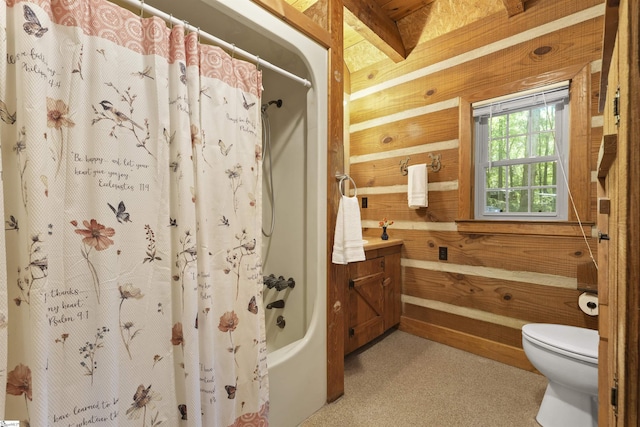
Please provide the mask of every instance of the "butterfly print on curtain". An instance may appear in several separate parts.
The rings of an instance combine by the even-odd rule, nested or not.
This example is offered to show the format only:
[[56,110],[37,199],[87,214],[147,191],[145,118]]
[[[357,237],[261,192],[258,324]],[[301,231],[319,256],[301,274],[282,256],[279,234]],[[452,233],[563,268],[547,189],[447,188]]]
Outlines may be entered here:
[[41,38],[48,30],[48,28],[43,27],[34,11],[28,6],[24,4],[23,9],[24,17],[26,21],[23,25],[23,29],[27,34],[35,36],[37,38]]
[[109,203],[107,203],[108,206],[113,212],[116,216],[116,218],[119,223],[127,222],[131,222],[130,218],[130,214],[126,212],[126,208],[124,203],[125,202],[121,201],[120,202],[117,209]]
[[[147,388],[142,384],[138,386],[133,398],[133,402],[130,407],[126,412],[127,418],[136,420],[140,418],[141,414],[143,415],[142,426],[146,426],[147,406],[151,409],[155,409],[155,404],[152,402],[162,400],[162,396],[152,389],[150,384]],[[150,425],[154,427],[162,424],[165,420],[160,419],[159,410],[150,418]]]

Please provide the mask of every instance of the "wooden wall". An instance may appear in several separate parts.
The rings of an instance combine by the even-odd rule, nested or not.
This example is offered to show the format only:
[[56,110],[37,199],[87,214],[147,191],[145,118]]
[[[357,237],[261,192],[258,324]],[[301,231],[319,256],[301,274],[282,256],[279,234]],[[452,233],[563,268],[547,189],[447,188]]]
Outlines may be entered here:
[[[604,0],[528,0],[525,12],[511,18],[503,11],[417,46],[406,60],[397,64],[386,60],[351,74],[350,86],[348,155],[350,174],[357,184],[359,200],[366,196],[368,207],[361,210],[365,235],[379,235],[378,221],[385,217],[396,222],[388,231],[392,237],[405,240],[402,252],[403,300],[402,330],[526,369],[533,369],[521,349],[521,325],[532,322],[560,323],[597,329],[597,319],[579,311],[577,268],[591,262],[591,252],[597,260],[597,239],[593,237],[596,214],[596,164],[602,133],[602,117],[598,112]],[[515,223],[502,224],[472,221],[472,196],[470,103],[570,78],[572,113],[570,183],[577,210],[569,212],[570,222],[542,225]],[[429,207],[413,211],[407,207],[407,178],[401,174],[400,162],[409,158],[409,164],[431,163],[430,153],[441,155],[441,170],[429,173]],[[448,248],[448,261],[438,261],[438,247]],[[577,223],[576,211],[584,226],[585,237]]]

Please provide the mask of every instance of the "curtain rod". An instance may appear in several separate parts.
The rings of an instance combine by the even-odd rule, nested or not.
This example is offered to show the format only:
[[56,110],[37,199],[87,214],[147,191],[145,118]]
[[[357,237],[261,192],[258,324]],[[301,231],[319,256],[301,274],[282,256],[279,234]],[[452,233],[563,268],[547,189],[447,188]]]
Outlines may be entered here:
[[197,32],[202,37],[210,41],[244,57],[256,63],[258,67],[262,66],[276,72],[297,82],[307,87],[312,87],[311,82],[290,72],[268,62],[255,55],[237,47],[233,44],[227,42],[197,28],[191,25],[186,21],[179,20],[168,14],[158,9],[148,5],[142,0],[120,0],[123,2],[135,7],[139,8],[143,11],[155,16],[159,17],[172,24],[183,25],[188,30],[192,32]]

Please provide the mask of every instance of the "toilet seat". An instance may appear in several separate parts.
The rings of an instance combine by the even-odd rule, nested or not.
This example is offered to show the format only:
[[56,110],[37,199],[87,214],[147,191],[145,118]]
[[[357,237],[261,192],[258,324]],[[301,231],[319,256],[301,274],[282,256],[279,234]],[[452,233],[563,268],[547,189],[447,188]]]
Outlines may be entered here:
[[528,324],[523,326],[522,331],[523,335],[530,341],[544,348],[571,358],[594,364],[598,364],[598,347],[599,337],[597,331],[588,329],[564,325],[550,324]]

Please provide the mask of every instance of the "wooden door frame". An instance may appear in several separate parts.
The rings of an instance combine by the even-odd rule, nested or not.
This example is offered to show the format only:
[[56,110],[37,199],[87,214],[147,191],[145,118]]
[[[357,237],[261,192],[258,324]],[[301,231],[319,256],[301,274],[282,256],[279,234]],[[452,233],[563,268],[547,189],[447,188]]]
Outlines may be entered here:
[[639,359],[640,352],[639,323],[640,297],[640,118],[640,3],[635,0],[621,0],[620,5],[620,27],[622,31],[617,32],[620,38],[620,67],[625,69],[621,76],[621,88],[626,87],[627,91],[626,96],[621,96],[621,124],[620,129],[627,141],[625,151],[627,171],[625,186],[620,191],[626,192],[626,232],[624,246],[626,261],[626,283],[619,284],[625,304],[622,308],[623,312],[618,321],[624,325],[624,341],[618,348],[622,381],[621,399],[619,403],[619,413],[618,424],[622,426],[638,425],[640,410],[639,387],[640,378]]
[[331,259],[334,236],[332,231],[336,221],[339,199],[336,184],[335,175],[345,173],[344,144],[344,109],[343,105],[345,82],[349,77],[345,71],[343,53],[343,0],[326,0],[328,28],[324,28],[283,0],[253,0],[254,2],[327,48],[329,61],[328,72],[328,105],[327,178],[327,221],[326,225],[327,259],[327,379],[327,401],[332,402],[344,394],[344,312],[343,308],[344,288],[348,275],[346,265],[331,264]]
[[[600,384],[605,390],[600,390],[599,410],[601,414],[600,421],[616,427],[638,425],[640,410],[639,388],[640,378],[639,360],[640,350],[640,324],[639,320],[640,300],[640,167],[640,75],[640,4],[635,0],[607,0],[603,41],[603,61],[600,110],[605,109],[605,133],[617,135],[618,144],[615,177],[609,190],[611,200],[616,202],[617,215],[610,219],[617,222],[611,225],[615,235],[611,235],[613,247],[607,273],[603,273],[610,281],[604,288],[609,290],[608,299],[611,303],[609,317],[605,322],[611,322],[608,350],[602,368],[612,370],[607,373],[609,384]],[[611,125],[613,104],[618,87],[620,91],[619,104],[619,123]],[[617,408],[612,407],[610,399],[601,399],[616,385],[618,394]],[[616,88],[606,88],[616,82]]]

